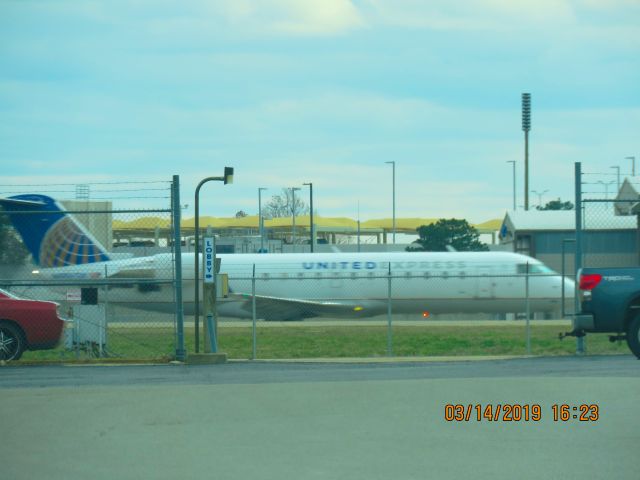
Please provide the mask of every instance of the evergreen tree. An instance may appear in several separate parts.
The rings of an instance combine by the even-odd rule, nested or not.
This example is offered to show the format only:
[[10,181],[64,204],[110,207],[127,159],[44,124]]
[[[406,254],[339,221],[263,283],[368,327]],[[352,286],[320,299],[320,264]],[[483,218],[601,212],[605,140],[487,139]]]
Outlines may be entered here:
[[431,225],[421,226],[416,229],[420,238],[412,243],[406,250],[409,251],[447,251],[447,247],[451,247],[457,251],[488,251],[488,246],[479,240],[479,232],[465,220],[451,219],[440,219]]
[[545,206],[537,206],[537,210],[543,211],[554,210],[573,210],[574,206],[572,202],[569,201],[563,202],[559,199],[553,200],[548,202]]

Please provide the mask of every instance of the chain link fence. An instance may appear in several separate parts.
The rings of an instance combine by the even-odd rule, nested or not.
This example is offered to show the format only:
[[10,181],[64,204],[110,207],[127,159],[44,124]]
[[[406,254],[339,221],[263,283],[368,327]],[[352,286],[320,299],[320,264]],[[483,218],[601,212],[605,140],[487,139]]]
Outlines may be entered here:
[[603,172],[583,172],[581,166],[577,164],[576,181],[579,186],[577,203],[581,208],[581,229],[575,233],[580,236],[582,256],[580,263],[582,267],[631,267],[640,265],[639,217],[634,208],[638,202],[637,184],[635,184],[633,175],[629,177],[620,174],[619,167],[617,173]]
[[[171,182],[127,182],[84,185],[11,186],[1,193],[3,262],[0,266],[0,298],[9,297],[0,306],[0,355],[10,359],[15,347],[27,349],[22,356],[23,361],[100,358],[119,359],[163,359],[173,357],[176,348],[174,247],[171,202]],[[56,302],[58,315],[43,316],[39,311],[48,305],[42,302]],[[76,198],[72,200],[56,200],[72,195],[74,186]],[[57,335],[61,340],[56,348],[50,348]],[[6,344],[3,350],[2,337]]]
[[219,318],[218,333],[219,350],[234,358],[266,359],[285,358],[468,355],[514,355],[571,351],[557,340],[558,333],[569,326],[569,321],[563,319],[563,308],[573,307],[573,283],[552,272],[544,271],[537,265],[518,267],[512,265],[513,273],[496,274],[495,267],[479,266],[477,275],[457,270],[394,270],[392,265],[378,263],[368,271],[364,262],[354,271],[300,271],[299,265],[274,263],[254,266],[247,264],[233,264],[233,259],[226,255],[220,271],[228,273],[229,292],[227,298],[219,300],[217,310]]
[[638,215],[629,215],[620,208],[628,202],[618,200],[596,199],[582,199],[582,231],[583,267],[630,267],[639,265],[638,246]]

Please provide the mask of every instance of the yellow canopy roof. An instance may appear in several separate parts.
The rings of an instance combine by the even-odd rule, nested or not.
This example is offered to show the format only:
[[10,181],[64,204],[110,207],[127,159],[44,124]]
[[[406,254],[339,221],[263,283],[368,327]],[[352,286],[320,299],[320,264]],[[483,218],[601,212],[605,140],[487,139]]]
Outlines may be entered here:
[[[237,218],[217,217],[206,216],[200,217],[200,228],[212,227],[217,229],[224,228],[258,228],[258,215]],[[152,230],[156,228],[166,229],[170,227],[171,223],[169,218],[151,217],[142,217],[131,221],[113,220],[113,229],[122,231],[131,230]],[[318,228],[327,229],[357,229],[357,221],[349,218],[341,217],[324,217],[314,216],[314,222]],[[422,225],[429,225],[439,220],[432,218],[396,218],[396,227],[397,231],[413,232]],[[390,217],[382,219],[374,219],[361,222],[361,229],[376,229],[390,231],[393,227],[393,221]],[[292,224],[292,217],[283,217],[265,220],[265,228],[290,228]],[[502,223],[500,218],[473,225],[482,232],[498,231]],[[296,226],[303,228],[309,226],[309,216],[296,216]],[[195,229],[195,218],[182,219],[181,225],[182,229]]]

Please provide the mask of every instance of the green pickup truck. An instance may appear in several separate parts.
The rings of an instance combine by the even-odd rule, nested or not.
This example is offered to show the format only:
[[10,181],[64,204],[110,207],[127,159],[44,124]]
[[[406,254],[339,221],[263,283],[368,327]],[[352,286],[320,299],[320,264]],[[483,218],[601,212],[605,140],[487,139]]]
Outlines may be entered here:
[[610,337],[612,341],[626,339],[628,345],[633,354],[640,359],[640,268],[583,268],[578,272],[580,303],[580,311],[574,318],[572,335],[583,336],[587,333],[613,333]]

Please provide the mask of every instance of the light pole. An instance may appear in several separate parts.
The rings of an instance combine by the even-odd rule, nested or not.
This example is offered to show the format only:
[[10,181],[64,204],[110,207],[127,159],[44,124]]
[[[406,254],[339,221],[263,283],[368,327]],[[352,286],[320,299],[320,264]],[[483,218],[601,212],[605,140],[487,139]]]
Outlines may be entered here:
[[624,158],[632,161],[632,176],[635,176],[635,161],[636,157],[634,156],[628,156]]
[[617,186],[618,192],[620,189],[620,167],[618,166],[612,166],[609,168],[616,169],[617,175]]
[[310,250],[312,254],[314,251],[314,247],[315,231],[313,213],[313,186],[312,181],[308,183],[302,183],[306,186],[309,186],[310,198]]
[[608,199],[608,186],[616,182],[612,180],[612,181],[609,182],[599,181],[596,183],[602,184],[605,188],[605,199]]
[[531,192],[538,195],[538,201],[539,199],[538,206],[538,207],[542,207],[541,202],[542,195],[543,195],[549,191],[548,189],[541,192],[535,191],[537,190],[532,190]]
[[194,279],[196,287],[194,296],[195,316],[195,349],[197,354],[199,351],[199,320],[200,314],[199,309],[199,255],[199,191],[204,184],[210,181],[222,181],[226,184],[231,184],[233,181],[234,169],[231,167],[224,167],[224,175],[220,177],[205,177],[197,186],[195,192],[195,248]]
[[529,167],[528,156],[529,152],[528,143],[529,132],[531,128],[531,93],[522,93],[522,130],[524,131],[525,139],[525,155],[524,172],[525,180],[524,188],[525,196],[524,203],[525,211],[529,209]]
[[297,187],[293,187],[291,188],[292,196],[292,246],[294,253],[295,251],[295,242],[296,238],[295,225],[296,208],[295,201],[295,191],[299,190],[301,189]]
[[357,228],[357,251],[360,252],[361,250],[361,243],[360,216],[360,203],[358,200],[358,209]]
[[261,205],[261,193],[263,190],[267,190],[267,188],[265,187],[260,187],[258,188],[259,198],[259,224],[260,246],[260,253],[264,253],[264,228]]
[[392,207],[393,211],[392,213],[393,217],[392,218],[393,244],[397,243],[396,242],[396,209],[395,202],[396,204],[395,185],[395,171],[396,161],[387,161],[384,163],[392,165]]
[[513,177],[513,209],[515,212],[516,208],[516,161],[514,160],[510,160],[512,161],[507,161],[507,163],[511,163],[513,168],[512,171],[513,171],[512,175]]

